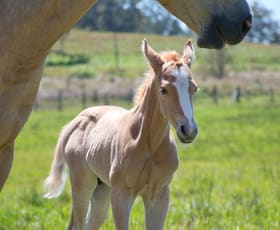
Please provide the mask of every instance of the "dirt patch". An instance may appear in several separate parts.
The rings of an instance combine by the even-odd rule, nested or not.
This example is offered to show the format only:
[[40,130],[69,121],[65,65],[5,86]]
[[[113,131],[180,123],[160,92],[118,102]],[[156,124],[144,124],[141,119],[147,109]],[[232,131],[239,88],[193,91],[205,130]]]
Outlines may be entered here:
[[280,84],[280,72],[266,71],[252,71],[248,72],[243,72],[239,73],[231,72],[226,75],[228,76],[221,79],[219,79],[209,76],[198,76],[196,79],[200,84],[207,87],[210,86],[210,87],[215,85],[220,86],[229,86],[233,87],[238,86],[250,89],[255,85],[253,84],[261,85],[264,89],[274,88],[279,90]]
[[[108,96],[111,98],[132,99],[133,95],[135,91],[141,83],[143,77],[140,77],[132,79],[121,78],[116,76],[112,77],[103,76],[99,76],[94,79],[81,79],[73,77],[69,78],[58,78],[46,76],[42,78],[37,99],[38,102],[46,100],[56,100],[60,92],[63,92],[63,97],[68,99],[80,97],[84,93],[91,97],[95,96],[100,97]],[[266,91],[272,89],[278,94],[280,90],[280,72],[266,71],[265,72],[259,71],[250,71],[252,72],[232,73],[228,73],[228,76],[220,80],[209,76],[194,76],[200,88],[203,88],[207,90],[211,90],[215,86],[219,88],[221,94],[229,94],[234,88],[238,86],[245,91],[255,92]]]
[[99,98],[104,97],[117,98],[131,100],[134,94],[134,90],[137,88],[141,81],[141,78],[129,79],[122,78],[118,77],[110,77],[100,76],[94,79],[81,79],[73,77],[69,78],[54,77],[50,77],[44,76],[41,82],[37,98],[37,102],[56,100],[59,96],[59,94],[63,93],[63,98],[68,99],[76,98],[81,97],[82,94],[85,94],[89,97],[97,97]]

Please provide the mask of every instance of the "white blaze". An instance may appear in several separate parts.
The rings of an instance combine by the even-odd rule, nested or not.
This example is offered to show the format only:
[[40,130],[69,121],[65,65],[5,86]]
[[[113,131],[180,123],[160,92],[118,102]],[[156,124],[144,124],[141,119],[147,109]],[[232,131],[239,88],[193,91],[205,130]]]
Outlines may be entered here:
[[173,74],[176,78],[176,82],[175,80],[172,84],[176,87],[179,98],[179,102],[182,109],[186,118],[189,120],[189,124],[192,125],[193,121],[193,114],[192,107],[190,99],[189,90],[189,77],[187,72],[181,67],[179,68],[173,72]]

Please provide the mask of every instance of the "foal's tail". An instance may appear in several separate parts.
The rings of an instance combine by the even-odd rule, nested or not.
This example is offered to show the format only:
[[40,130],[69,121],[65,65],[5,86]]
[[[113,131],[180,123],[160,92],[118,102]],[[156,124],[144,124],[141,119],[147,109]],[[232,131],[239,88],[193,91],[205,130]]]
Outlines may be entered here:
[[64,156],[64,139],[62,134],[61,134],[57,143],[54,156],[52,163],[50,172],[44,183],[44,192],[45,190],[44,198],[48,198],[49,199],[54,198],[60,195],[62,192],[64,188],[67,174],[66,173],[66,168]]

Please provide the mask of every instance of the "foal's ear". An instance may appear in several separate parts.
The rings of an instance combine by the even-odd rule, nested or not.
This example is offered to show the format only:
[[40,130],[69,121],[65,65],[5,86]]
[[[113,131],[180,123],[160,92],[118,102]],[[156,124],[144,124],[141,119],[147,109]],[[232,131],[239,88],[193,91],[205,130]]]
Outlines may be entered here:
[[183,53],[183,57],[182,58],[185,64],[186,63],[190,68],[195,55],[194,52],[194,48],[191,41],[192,40],[188,40],[185,44]]
[[142,51],[144,55],[147,59],[154,70],[155,72],[159,70],[164,63],[159,54],[150,47],[147,42],[145,38],[142,43]]

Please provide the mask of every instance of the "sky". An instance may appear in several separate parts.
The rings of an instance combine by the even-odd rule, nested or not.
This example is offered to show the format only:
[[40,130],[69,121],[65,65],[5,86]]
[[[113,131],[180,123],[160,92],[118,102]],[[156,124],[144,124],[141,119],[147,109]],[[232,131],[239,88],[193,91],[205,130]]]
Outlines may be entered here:
[[256,1],[260,3],[260,4],[264,6],[268,9],[272,10],[274,14],[273,13],[273,18],[278,20],[279,22],[280,20],[280,0],[248,0],[249,4],[251,4]]

